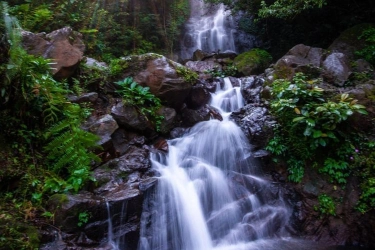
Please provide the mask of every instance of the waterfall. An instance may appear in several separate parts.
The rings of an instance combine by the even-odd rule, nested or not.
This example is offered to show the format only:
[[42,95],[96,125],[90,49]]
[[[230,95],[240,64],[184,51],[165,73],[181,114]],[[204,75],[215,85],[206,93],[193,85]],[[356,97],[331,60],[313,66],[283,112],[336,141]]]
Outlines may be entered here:
[[181,43],[181,50],[180,55],[181,59],[188,59],[192,57],[194,51],[198,49],[211,53],[220,50],[221,52],[228,51],[236,51],[234,40],[234,35],[236,32],[235,23],[232,16],[230,15],[230,11],[226,11],[224,5],[211,6],[207,5],[201,0],[190,0],[191,13],[190,17],[185,25],[185,31]]
[[225,84],[217,84],[217,90],[212,96],[211,105],[217,108],[223,116],[223,121],[214,120],[198,123],[183,136],[169,141],[169,153],[153,153],[151,156],[153,168],[159,172],[158,183],[155,188],[146,194],[141,222],[141,230],[138,250],[188,250],[271,249],[269,244],[274,244],[273,238],[287,235],[284,229],[291,213],[278,191],[277,187],[260,177],[260,171],[256,162],[252,157],[251,146],[240,128],[228,118],[231,112],[240,108],[244,103],[238,87],[233,87],[229,79],[225,78]]

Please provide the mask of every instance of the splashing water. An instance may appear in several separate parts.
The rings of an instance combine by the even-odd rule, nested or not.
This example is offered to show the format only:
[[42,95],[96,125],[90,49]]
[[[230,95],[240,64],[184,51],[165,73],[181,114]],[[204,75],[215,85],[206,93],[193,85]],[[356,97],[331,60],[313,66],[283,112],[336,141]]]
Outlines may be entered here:
[[216,93],[212,95],[211,105],[216,107],[223,115],[223,121],[213,120],[196,124],[192,129],[181,138],[169,141],[169,154],[156,153],[151,155],[153,166],[160,174],[157,186],[146,194],[141,222],[141,233],[138,250],[205,250],[258,249],[259,245],[253,243],[278,235],[285,235],[283,230],[290,215],[290,211],[285,205],[278,193],[271,192],[271,184],[256,175],[260,172],[251,155],[251,146],[238,126],[228,119],[230,112],[240,108],[244,103],[238,87],[233,87],[227,78],[222,86],[218,85]]
[[209,53],[218,51],[219,49],[221,52],[228,51],[236,51],[236,49],[233,37],[236,31],[234,19],[230,14],[230,11],[226,11],[224,5],[221,4],[217,6],[209,6],[200,0],[190,0],[191,10],[192,10],[191,15],[185,26],[185,32],[181,42],[181,59],[186,59],[190,58],[195,50],[200,49]]

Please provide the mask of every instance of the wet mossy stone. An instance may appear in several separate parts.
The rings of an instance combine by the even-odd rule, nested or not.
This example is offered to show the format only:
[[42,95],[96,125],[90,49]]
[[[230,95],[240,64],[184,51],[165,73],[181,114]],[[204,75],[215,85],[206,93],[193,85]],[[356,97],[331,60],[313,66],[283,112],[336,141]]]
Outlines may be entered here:
[[364,23],[357,25],[350,28],[342,32],[338,38],[329,46],[328,50],[332,52],[340,52],[346,55],[350,60],[354,60],[356,57],[355,52],[360,50],[364,48],[366,45],[366,41],[363,40],[365,39],[359,39],[359,38],[365,30],[367,30],[371,28],[375,28],[375,24],[373,23]]
[[234,64],[237,68],[239,72],[246,76],[260,74],[268,67],[272,60],[272,56],[266,51],[258,48],[254,48],[237,56],[234,60]]

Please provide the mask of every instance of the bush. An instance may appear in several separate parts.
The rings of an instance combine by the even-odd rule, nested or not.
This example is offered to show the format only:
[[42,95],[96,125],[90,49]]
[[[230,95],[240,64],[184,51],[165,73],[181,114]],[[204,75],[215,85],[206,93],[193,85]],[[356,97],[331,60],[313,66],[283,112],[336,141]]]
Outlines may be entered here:
[[331,180],[341,184],[344,184],[349,172],[348,165],[344,162],[348,160],[339,155],[339,151],[329,159],[327,154],[321,154],[317,157],[323,147],[337,147],[350,145],[350,139],[340,129],[341,124],[345,122],[349,117],[355,113],[367,114],[364,106],[359,104],[347,94],[340,95],[338,100],[334,99],[330,100],[324,97],[323,90],[317,86],[318,80],[307,80],[307,77],[301,73],[297,73],[292,81],[281,79],[274,81],[272,85],[272,90],[271,111],[276,117],[280,125],[275,128],[275,137],[270,140],[266,149],[273,153],[277,156],[283,158],[288,159],[289,172],[291,181],[299,182],[303,176],[303,168],[307,161],[321,159],[325,162],[320,172],[325,173],[331,176]]

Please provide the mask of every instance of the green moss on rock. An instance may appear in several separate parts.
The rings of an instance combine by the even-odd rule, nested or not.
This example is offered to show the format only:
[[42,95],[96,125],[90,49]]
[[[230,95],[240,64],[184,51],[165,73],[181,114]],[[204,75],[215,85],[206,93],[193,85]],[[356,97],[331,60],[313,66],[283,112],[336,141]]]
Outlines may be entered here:
[[238,71],[245,75],[259,74],[261,73],[268,67],[272,60],[272,56],[266,51],[261,49],[256,48],[246,52],[245,52],[237,56],[234,60],[234,65],[237,67]]
[[183,66],[176,68],[176,71],[179,76],[183,77],[186,82],[191,84],[194,85],[198,79],[198,74]]

